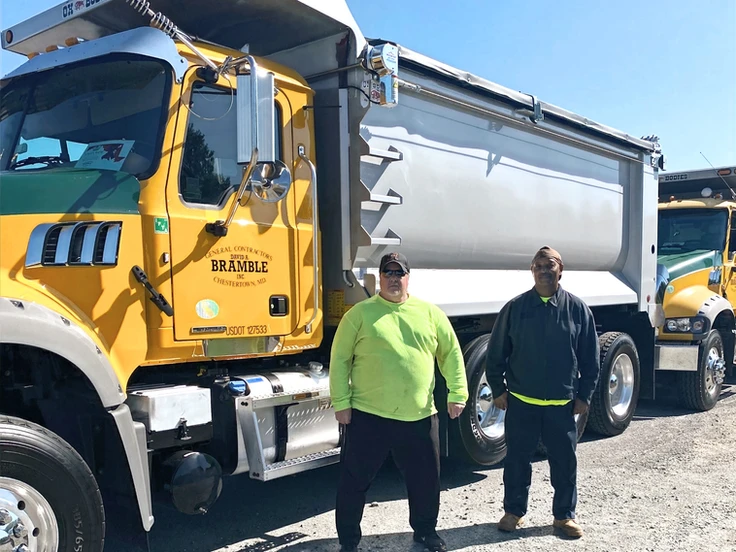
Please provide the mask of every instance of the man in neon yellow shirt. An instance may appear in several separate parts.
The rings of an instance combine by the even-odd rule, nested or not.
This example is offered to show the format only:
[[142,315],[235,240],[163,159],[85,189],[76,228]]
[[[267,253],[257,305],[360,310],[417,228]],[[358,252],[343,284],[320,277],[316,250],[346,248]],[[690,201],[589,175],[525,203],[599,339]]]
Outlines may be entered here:
[[345,432],[336,505],[336,525],[342,552],[354,552],[362,536],[360,528],[366,493],[373,479],[390,452],[405,478],[410,508],[410,524],[414,531],[414,539],[432,552],[445,552],[446,544],[436,531],[440,499],[438,418],[433,396],[435,381],[435,358],[447,384],[448,400],[447,410],[450,418],[457,418],[463,410],[468,394],[463,357],[456,335],[446,315],[437,307],[408,294],[409,264],[405,256],[398,253],[388,253],[380,261],[380,293],[355,305],[345,314],[338,327],[332,347],[329,373],[331,397],[338,422],[344,424]]
[[531,267],[535,282],[534,288],[512,300],[503,307],[495,323],[488,349],[486,375],[497,407],[506,411],[505,436],[507,451],[504,467],[504,514],[498,526],[501,531],[512,531],[523,524],[523,517],[526,513],[532,472],[531,461],[541,436],[548,453],[551,483],[555,491],[553,502],[554,527],[569,537],[578,538],[582,536],[582,530],[575,520],[577,497],[576,475],[577,471],[576,449],[577,431],[574,415],[586,413],[599,376],[599,344],[592,312],[583,301],[559,287],[564,264],[558,251],[545,246],[539,250],[533,259]]

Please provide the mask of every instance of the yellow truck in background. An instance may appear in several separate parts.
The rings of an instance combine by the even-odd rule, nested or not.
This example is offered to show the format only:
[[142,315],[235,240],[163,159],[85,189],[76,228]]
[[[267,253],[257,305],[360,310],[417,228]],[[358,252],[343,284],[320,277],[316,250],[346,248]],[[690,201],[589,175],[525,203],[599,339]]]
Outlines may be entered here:
[[666,320],[658,335],[659,342],[681,347],[669,347],[667,366],[678,371],[668,373],[685,407],[702,411],[712,409],[718,401],[725,377],[733,372],[734,348],[734,307],[736,303],[736,167],[722,167],[681,172],[663,173],[659,175],[658,274],[658,297],[662,302]]
[[[577,417],[579,437],[587,427],[603,435],[618,435],[630,425],[639,398],[654,398],[658,384],[679,376],[691,399],[702,381],[710,398],[733,351],[733,310],[686,282],[675,251],[685,227],[657,245],[657,186],[664,159],[656,137],[638,138],[385,41],[366,39],[343,0],[69,0],[1,32],[2,47],[29,58],[0,82],[0,535],[11,550],[101,551],[106,524],[122,522],[114,508],[125,505],[145,534],[153,525],[153,497],[163,496],[185,514],[205,514],[215,503],[228,476],[241,475],[265,482],[339,462],[341,435],[328,394],[329,351],[336,326],[348,308],[377,292],[377,264],[386,251],[402,251],[411,262],[411,293],[437,304],[448,316],[463,347],[471,399],[457,422],[445,416],[446,390],[440,377],[435,380],[443,456],[457,455],[480,465],[495,465],[505,458],[504,412],[495,408],[485,374],[485,355],[495,319],[505,302],[533,286],[529,263],[539,246],[552,244],[566,259],[563,287],[584,299],[594,312],[601,345],[601,376],[589,414]],[[709,270],[703,288],[726,297],[733,264],[725,261],[717,278]],[[715,209],[716,217],[730,219],[730,205]]]

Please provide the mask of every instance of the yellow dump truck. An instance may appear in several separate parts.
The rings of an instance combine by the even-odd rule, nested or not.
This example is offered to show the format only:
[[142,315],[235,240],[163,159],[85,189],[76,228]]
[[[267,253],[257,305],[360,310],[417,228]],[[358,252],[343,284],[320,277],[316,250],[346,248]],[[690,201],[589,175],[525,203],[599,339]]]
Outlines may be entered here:
[[666,321],[659,333],[658,341],[666,345],[667,365],[671,370],[668,375],[672,384],[677,387],[682,403],[689,408],[708,411],[717,403],[725,377],[733,372],[734,348],[734,306],[736,302],[736,167],[723,167],[673,173],[663,173],[659,175],[658,296],[663,305]]
[[[153,497],[163,496],[186,514],[206,513],[220,494],[224,479],[240,474],[263,482],[339,462],[341,436],[328,389],[329,351],[336,326],[348,308],[376,292],[378,261],[388,250],[404,252],[411,261],[411,293],[437,304],[449,317],[463,347],[471,397],[459,422],[446,418],[443,378],[436,378],[443,456],[458,454],[480,465],[495,465],[505,457],[504,412],[495,409],[483,362],[494,320],[505,302],[534,285],[529,268],[533,252],[546,243],[561,251],[566,261],[563,286],[586,301],[594,312],[602,349],[601,376],[589,417],[577,417],[579,435],[587,427],[609,436],[623,432],[631,422],[639,397],[654,398],[656,383],[676,368],[691,385],[700,355],[708,373],[719,379],[721,349],[732,336],[733,314],[707,296],[731,285],[731,257],[693,293],[680,287],[683,272],[671,265],[662,294],[671,319],[665,322],[657,295],[657,185],[663,157],[656,138],[641,139],[388,42],[366,39],[343,0],[70,0],[1,32],[2,46],[29,59],[2,79],[0,119],[0,533],[5,549],[100,552],[106,523],[121,523],[110,509],[130,502],[136,522],[147,532],[153,526]],[[731,206],[711,209],[726,233]],[[674,248],[681,240],[674,234],[661,245]],[[242,516],[257,506],[244,499]]]

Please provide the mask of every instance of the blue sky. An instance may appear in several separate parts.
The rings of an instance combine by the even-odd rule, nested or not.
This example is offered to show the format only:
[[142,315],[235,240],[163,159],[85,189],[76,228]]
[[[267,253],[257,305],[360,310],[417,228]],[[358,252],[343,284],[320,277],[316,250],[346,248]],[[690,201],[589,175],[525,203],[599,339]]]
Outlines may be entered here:
[[[526,93],[635,136],[658,134],[666,157],[668,172],[709,167],[701,152],[716,166],[736,165],[736,0],[668,0],[597,2],[586,0],[456,0],[452,2],[433,0],[347,0],[366,37],[388,39],[429,56],[502,85]],[[3,29],[61,2],[57,0],[0,0],[0,23]],[[0,61],[0,73],[5,74],[24,61],[23,57],[3,51]]]

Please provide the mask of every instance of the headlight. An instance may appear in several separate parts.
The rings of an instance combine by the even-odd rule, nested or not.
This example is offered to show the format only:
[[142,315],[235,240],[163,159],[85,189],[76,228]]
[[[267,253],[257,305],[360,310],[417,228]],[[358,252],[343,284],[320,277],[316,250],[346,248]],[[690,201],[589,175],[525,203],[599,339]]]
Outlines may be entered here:
[[710,324],[708,319],[700,316],[695,317],[667,318],[664,326],[666,333],[686,333],[701,334],[707,332],[709,329]]

